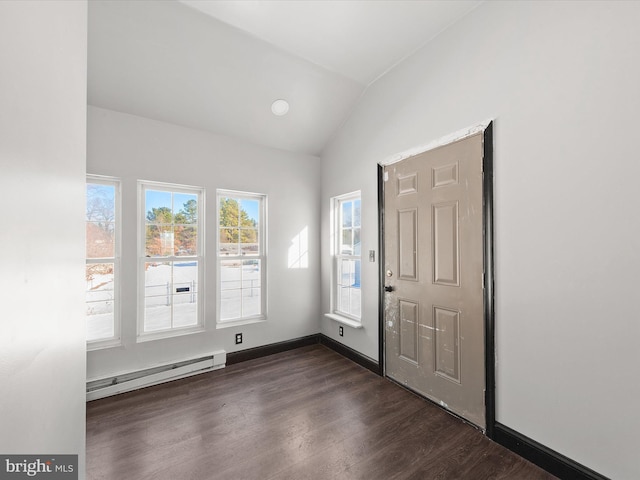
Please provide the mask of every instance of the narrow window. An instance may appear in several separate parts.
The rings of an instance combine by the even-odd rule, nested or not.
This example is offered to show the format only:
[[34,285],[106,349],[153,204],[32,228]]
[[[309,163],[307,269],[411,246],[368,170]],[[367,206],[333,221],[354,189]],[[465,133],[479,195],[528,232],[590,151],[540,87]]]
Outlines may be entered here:
[[139,276],[139,336],[149,339],[203,330],[203,304],[202,300],[204,259],[202,222],[204,202],[203,188],[146,182],[139,182],[140,200],[141,209],[140,214]]
[[87,347],[93,349],[118,344],[120,337],[119,304],[119,267],[120,203],[120,182],[113,178],[90,175],[87,177],[86,194],[86,267],[85,271],[86,289],[86,313]]
[[266,195],[229,191],[218,191],[218,296],[219,300],[218,319],[219,323],[249,320],[258,320],[266,318],[266,300],[265,289],[266,270],[265,211]]
[[359,321],[361,317],[361,206],[360,192],[354,193],[334,198],[333,202],[334,208],[334,229],[336,243],[334,247],[334,264],[332,308],[334,314]]

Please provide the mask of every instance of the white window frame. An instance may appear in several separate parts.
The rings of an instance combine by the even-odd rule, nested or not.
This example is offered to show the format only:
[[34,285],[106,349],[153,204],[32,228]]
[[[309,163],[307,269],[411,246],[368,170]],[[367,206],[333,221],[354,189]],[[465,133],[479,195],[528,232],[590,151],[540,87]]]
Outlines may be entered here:
[[[205,266],[205,254],[204,250],[205,240],[205,189],[201,187],[151,181],[139,180],[138,185],[138,296],[137,341],[141,342],[202,332],[205,330],[204,314]],[[198,266],[197,280],[198,284],[196,291],[197,300],[197,320],[196,325],[181,327],[171,327],[167,329],[145,332],[145,263],[151,259],[156,259],[161,262],[179,263],[183,262],[196,261]],[[195,255],[185,256],[170,255],[166,256],[146,256],[146,190],[162,191],[172,193],[183,193],[197,196],[198,209],[197,214],[197,251]]]
[[[256,193],[231,190],[217,189],[216,237],[216,249],[217,307],[216,312],[217,328],[222,328],[264,321],[267,319],[267,271],[268,267],[267,246],[267,195]],[[259,201],[259,217],[258,228],[259,254],[248,258],[259,260],[261,265],[260,278],[260,293],[261,297],[260,314],[227,319],[222,319],[222,290],[221,267],[223,261],[236,260],[247,260],[247,256],[239,255],[221,255],[220,236],[220,202],[222,198],[228,198],[254,200]]]
[[361,317],[362,319],[362,276],[360,272],[360,284],[358,288],[360,292],[360,315],[356,315],[351,312],[339,309],[340,281],[338,277],[340,274],[340,262],[345,259],[350,260],[359,260],[361,270],[362,268],[362,246],[361,246],[359,255],[351,254],[344,254],[340,251],[342,232],[342,205],[346,202],[360,201],[360,234],[362,229],[362,200],[360,191],[356,191],[334,197],[331,200],[331,233],[332,237],[331,248],[332,264],[331,287],[331,311],[326,316],[343,324],[356,328],[362,328]]
[[87,340],[87,351],[96,350],[121,345],[121,305],[120,282],[121,260],[121,181],[116,177],[88,174],[86,177],[86,184],[92,184],[105,185],[114,187],[115,199],[114,238],[114,257],[92,258],[87,258],[85,251],[86,265],[104,263],[113,263],[114,267],[113,310],[113,319],[114,335],[111,337],[92,340]]

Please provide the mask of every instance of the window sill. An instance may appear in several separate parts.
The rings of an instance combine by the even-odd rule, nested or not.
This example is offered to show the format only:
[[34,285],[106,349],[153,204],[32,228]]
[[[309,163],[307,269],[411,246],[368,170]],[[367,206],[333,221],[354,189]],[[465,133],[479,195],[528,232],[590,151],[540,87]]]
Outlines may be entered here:
[[358,321],[336,314],[332,313],[325,313],[325,317],[329,318],[337,322],[355,329],[362,329],[363,327],[362,323]]
[[172,330],[166,330],[162,331],[139,334],[137,338],[137,343],[139,343],[175,337],[192,334],[201,333],[205,331],[204,327],[200,325],[196,327]]
[[87,342],[87,351],[93,351],[122,346],[122,342],[120,338],[115,339],[93,341]]
[[265,322],[267,320],[266,317],[259,317],[255,318],[247,319],[243,319],[232,321],[227,321],[220,323],[220,322],[216,324],[216,329],[221,329],[252,324]]

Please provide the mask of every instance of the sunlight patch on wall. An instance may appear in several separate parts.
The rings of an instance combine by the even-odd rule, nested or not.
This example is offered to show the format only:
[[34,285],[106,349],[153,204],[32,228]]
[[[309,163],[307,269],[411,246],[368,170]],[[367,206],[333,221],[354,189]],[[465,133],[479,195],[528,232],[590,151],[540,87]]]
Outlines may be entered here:
[[291,241],[291,245],[288,250],[288,268],[293,269],[304,269],[308,268],[308,227],[305,226]]

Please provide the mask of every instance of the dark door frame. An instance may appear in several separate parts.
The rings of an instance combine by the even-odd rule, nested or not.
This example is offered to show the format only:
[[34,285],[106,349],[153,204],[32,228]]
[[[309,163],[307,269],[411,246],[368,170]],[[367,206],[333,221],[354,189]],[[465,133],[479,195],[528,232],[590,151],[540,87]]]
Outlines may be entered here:
[[[491,121],[483,128],[483,217],[484,283],[483,299],[484,307],[485,361],[485,418],[486,426],[485,433],[489,438],[494,439],[495,417],[495,321],[494,298],[494,274],[493,191],[493,122]],[[385,262],[384,235],[384,165],[378,165],[378,185],[379,259],[379,340],[378,344],[379,374],[386,377],[385,367],[384,340],[384,266]]]

